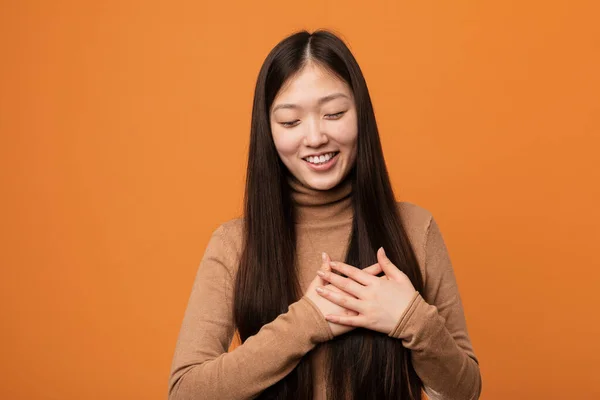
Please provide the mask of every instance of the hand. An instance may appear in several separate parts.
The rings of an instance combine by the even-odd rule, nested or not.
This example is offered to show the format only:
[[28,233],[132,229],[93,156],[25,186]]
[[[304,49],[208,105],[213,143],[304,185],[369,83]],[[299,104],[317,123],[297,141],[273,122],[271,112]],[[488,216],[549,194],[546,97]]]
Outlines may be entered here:
[[[332,292],[341,298],[348,297],[356,300],[356,298],[333,285],[329,284],[318,275],[311,283],[307,289],[305,296],[314,302],[323,315],[332,314],[350,316],[358,316],[357,312],[348,309],[334,303],[326,298],[319,295],[316,290],[317,287],[325,287]],[[342,325],[331,321],[327,321],[334,336],[340,335],[354,329],[354,327],[346,325]],[[373,277],[382,272],[381,266],[377,263],[366,268],[361,272]],[[323,262],[320,271],[332,274],[329,264],[331,260],[327,254],[323,252]]]
[[[355,267],[339,262],[329,262],[331,268],[344,274],[347,278],[328,271],[317,271],[323,280],[329,282],[332,286],[316,287],[319,294],[342,308],[342,312],[327,309],[326,319],[333,323],[354,327],[361,327],[388,334],[393,330],[416,292],[409,278],[394,265],[386,256],[384,251],[381,247],[377,253],[378,263],[388,278],[387,280],[373,276]],[[334,287],[341,290],[352,296],[342,295],[331,289]],[[353,314],[347,313],[352,310]]]

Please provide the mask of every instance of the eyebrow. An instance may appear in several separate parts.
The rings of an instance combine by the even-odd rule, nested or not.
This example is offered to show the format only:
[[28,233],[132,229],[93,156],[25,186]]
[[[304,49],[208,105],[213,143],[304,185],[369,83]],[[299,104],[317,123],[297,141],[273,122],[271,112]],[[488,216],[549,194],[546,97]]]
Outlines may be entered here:
[[[348,99],[349,97],[346,95],[342,93],[334,93],[321,98],[317,101],[317,105],[321,105],[327,102],[340,97],[344,97]],[[273,108],[272,113],[281,108],[288,109],[295,109],[302,108],[298,105],[294,104],[279,104]]]

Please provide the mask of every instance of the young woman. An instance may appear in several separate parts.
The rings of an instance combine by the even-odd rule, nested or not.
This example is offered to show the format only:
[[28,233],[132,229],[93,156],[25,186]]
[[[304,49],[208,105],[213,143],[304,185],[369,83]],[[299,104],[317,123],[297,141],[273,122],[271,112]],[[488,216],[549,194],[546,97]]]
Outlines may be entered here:
[[[169,382],[169,399],[419,399],[423,389],[431,398],[465,400],[478,398],[481,390],[479,366],[469,338],[455,277],[439,228],[428,211],[410,203],[396,202],[389,180],[372,105],[365,80],[353,55],[340,39],[328,31],[302,32],[287,37],[269,53],[259,73],[254,99],[243,218],[223,223],[212,235],[197,274],[178,339]],[[236,329],[243,343],[231,352],[227,352]]]

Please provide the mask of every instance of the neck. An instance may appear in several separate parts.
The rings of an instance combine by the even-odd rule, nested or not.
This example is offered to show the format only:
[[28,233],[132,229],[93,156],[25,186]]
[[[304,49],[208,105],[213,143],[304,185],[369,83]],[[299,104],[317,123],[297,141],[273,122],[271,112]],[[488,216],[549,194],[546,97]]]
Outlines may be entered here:
[[333,188],[326,190],[319,190],[306,186],[295,177],[291,175],[286,178],[290,188],[292,202],[295,208],[295,222],[298,224],[309,224],[314,225],[326,223],[344,222],[349,220],[353,217],[352,198],[352,180],[348,176]]

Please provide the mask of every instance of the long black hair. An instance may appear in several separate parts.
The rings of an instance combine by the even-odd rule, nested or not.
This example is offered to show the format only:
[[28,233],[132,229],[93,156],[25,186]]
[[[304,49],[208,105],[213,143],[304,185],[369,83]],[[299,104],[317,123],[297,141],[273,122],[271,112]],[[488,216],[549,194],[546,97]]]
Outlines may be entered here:
[[[294,210],[286,177],[289,173],[278,156],[271,134],[269,111],[278,92],[284,83],[310,62],[326,69],[345,81],[353,91],[356,104],[358,129],[356,162],[350,173],[353,187],[352,202],[354,215],[346,262],[361,269],[376,262],[376,250],[383,245],[390,260],[410,278],[416,290],[422,291],[423,283],[418,263],[402,223],[385,164],[374,112],[365,79],[352,53],[341,39],[327,29],[312,32],[302,31],[292,34],[277,44],[267,56],[260,70],[255,88],[244,204],[244,245],[235,282],[234,318],[242,343],[279,315],[287,311],[289,305],[302,297],[296,269],[296,241],[294,225]],[[379,399],[420,399],[422,384],[411,363],[410,353],[399,340],[368,329],[357,328],[321,345],[328,346],[328,399],[338,400],[374,398]],[[304,400],[312,398],[312,379],[308,358],[304,357],[288,375],[261,393],[260,399],[293,399]]]

